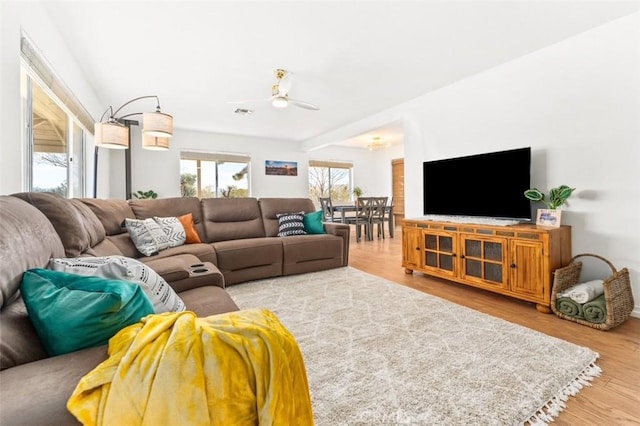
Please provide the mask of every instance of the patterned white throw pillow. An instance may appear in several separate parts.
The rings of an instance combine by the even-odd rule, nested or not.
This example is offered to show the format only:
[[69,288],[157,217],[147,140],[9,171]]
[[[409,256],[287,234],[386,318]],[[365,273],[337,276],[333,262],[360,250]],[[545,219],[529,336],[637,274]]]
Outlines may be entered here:
[[121,256],[104,256],[106,257],[50,258],[49,269],[84,276],[97,276],[110,279],[114,279],[133,282],[139,285],[152,302],[156,313],[176,311],[184,311],[186,307],[183,301],[166,281],[152,269],[138,260]]
[[154,216],[153,219],[158,223],[168,239],[169,247],[175,247],[180,246],[184,244],[186,240],[186,233],[184,228],[182,224],[177,217],[160,217]]
[[167,236],[157,222],[151,218],[142,220],[125,218],[125,226],[131,239],[136,247],[143,255],[150,256],[157,253],[162,250],[169,248],[169,241]]
[[276,216],[278,219],[279,227],[277,236],[305,235],[306,233],[303,220],[304,218],[304,212],[300,212],[296,213],[292,213],[278,214]]

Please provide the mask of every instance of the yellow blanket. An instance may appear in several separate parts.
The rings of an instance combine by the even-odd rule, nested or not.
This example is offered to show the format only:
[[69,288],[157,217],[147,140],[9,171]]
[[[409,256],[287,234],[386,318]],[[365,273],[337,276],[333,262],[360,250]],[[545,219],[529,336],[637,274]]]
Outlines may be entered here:
[[266,309],[255,309],[199,318],[192,312],[172,312],[147,316],[137,323],[122,330],[109,341],[109,358],[81,379],[67,404],[69,411],[84,425],[190,425],[313,425],[313,416],[304,360],[295,339],[274,314]]

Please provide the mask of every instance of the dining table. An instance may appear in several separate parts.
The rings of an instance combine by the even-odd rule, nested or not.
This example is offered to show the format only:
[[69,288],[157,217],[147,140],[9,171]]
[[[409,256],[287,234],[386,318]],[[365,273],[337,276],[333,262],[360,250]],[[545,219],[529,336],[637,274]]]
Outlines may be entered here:
[[[340,214],[341,223],[346,223],[347,213],[357,213],[359,209],[355,204],[333,205],[333,212],[339,212]],[[393,206],[388,204],[385,208],[385,215],[387,219],[388,225],[389,234],[390,238],[394,238],[394,223]]]

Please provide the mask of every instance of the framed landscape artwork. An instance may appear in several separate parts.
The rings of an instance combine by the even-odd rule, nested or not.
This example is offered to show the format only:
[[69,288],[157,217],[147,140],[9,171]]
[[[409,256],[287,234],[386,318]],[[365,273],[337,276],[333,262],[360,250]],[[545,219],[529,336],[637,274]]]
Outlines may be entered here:
[[297,162],[287,161],[277,161],[265,160],[265,171],[266,175],[294,176],[297,176],[298,169]]

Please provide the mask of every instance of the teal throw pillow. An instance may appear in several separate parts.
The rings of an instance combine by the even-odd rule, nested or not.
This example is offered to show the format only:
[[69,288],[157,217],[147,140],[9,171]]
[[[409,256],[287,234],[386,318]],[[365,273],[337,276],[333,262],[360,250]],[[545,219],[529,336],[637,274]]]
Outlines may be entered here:
[[107,344],[109,339],[124,327],[136,323],[143,317],[154,312],[153,304],[140,286],[135,283],[93,276],[89,277],[38,268],[24,272],[21,287],[21,292],[31,320],[48,354],[52,356],[71,352],[86,348]]
[[321,210],[316,212],[306,213],[303,219],[304,228],[307,234],[326,234],[323,223],[323,213]]

